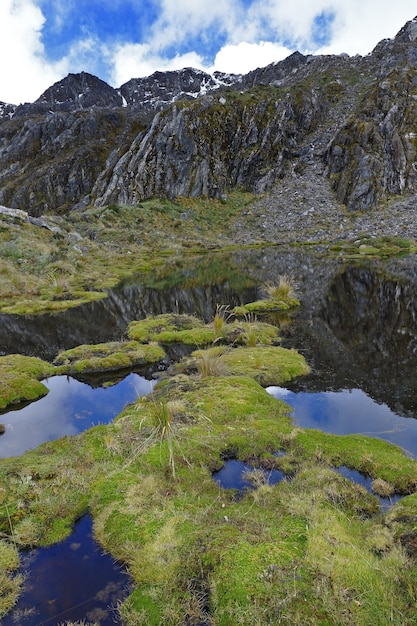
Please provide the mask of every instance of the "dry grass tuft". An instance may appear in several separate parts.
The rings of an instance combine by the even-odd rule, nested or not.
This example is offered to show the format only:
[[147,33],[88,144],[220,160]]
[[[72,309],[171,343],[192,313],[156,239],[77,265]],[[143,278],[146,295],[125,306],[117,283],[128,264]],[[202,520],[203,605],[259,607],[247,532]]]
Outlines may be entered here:
[[199,373],[202,378],[213,376],[226,376],[228,373],[228,368],[225,362],[224,357],[225,349],[220,347],[221,348],[213,348],[198,351],[194,354],[196,358],[196,365]]
[[285,275],[278,276],[278,283],[270,282],[265,283],[262,288],[262,292],[265,297],[272,300],[277,301],[295,298],[297,297],[297,285],[293,279],[289,276]]
[[395,490],[392,484],[380,478],[373,480],[371,486],[373,492],[378,495],[382,497],[388,497],[392,496]]

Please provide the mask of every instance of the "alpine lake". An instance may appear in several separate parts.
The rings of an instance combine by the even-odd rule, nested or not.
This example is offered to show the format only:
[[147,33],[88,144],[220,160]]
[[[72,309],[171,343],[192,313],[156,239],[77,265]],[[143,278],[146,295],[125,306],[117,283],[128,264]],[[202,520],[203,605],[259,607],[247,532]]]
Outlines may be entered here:
[[[116,623],[143,624],[371,624],[376,610],[356,580],[312,557],[314,551],[329,559],[328,551],[343,563],[336,544],[353,543],[332,534],[332,524],[360,535],[353,551],[356,556],[372,536],[375,576],[388,577],[381,562],[395,559],[397,549],[405,552],[409,564],[415,558],[417,507],[417,332],[417,257],[413,254],[383,258],[331,253],[325,248],[277,246],[222,253],[212,252],[178,260],[156,276],[138,274],[108,292],[108,297],[58,313],[37,315],[0,315],[0,354],[18,354],[52,363],[60,353],[80,346],[127,340],[131,323],[164,314],[190,315],[209,325],[221,310],[224,324],[233,324],[233,308],[258,300],[262,286],[287,275],[295,286],[300,305],[285,311],[246,315],[244,319],[277,327],[280,347],[297,352],[307,363],[310,372],[285,379],[270,372],[247,379],[244,374],[205,376],[203,389],[198,386],[196,367],[188,362],[193,350],[218,349],[220,341],[205,345],[162,343],[166,355],[156,363],[92,373],[53,374],[42,380],[49,393],[34,401],[6,407],[1,414],[0,463],[14,480],[0,488],[0,512],[3,536],[19,547],[20,561],[10,575],[22,577],[21,592],[13,609],[1,618],[3,626],[59,624],[79,620],[105,626]],[[169,393],[160,403],[163,411],[175,402],[183,433],[153,441],[138,434],[148,415],[141,416],[141,402],[149,404],[159,386]],[[403,605],[381,610],[380,623],[415,624],[416,579],[410,567]],[[217,417],[229,400],[237,423]],[[332,615],[331,589],[339,588],[339,616]],[[87,468],[75,486],[74,468],[78,462]],[[387,584],[396,603],[398,576]],[[261,347],[256,343],[258,368],[265,369]],[[43,516],[49,530],[43,535],[36,525]],[[275,604],[263,609],[264,598],[276,594]],[[375,604],[387,592],[375,584]],[[282,519],[277,529],[270,521],[275,514]],[[43,513],[32,502],[43,499]],[[167,432],[173,425],[165,414]],[[179,559],[191,562],[182,569]],[[137,557],[129,554],[139,544]],[[308,544],[317,534],[317,546]],[[175,597],[187,597],[187,605]],[[281,428],[269,423],[283,421]]]

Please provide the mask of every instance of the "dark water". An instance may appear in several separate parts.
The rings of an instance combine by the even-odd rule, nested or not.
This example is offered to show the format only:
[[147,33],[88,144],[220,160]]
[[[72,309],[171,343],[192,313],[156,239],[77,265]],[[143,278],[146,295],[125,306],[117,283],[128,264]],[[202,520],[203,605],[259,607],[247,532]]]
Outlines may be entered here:
[[0,417],[0,422],[5,425],[6,431],[0,438],[0,458],[20,455],[46,441],[50,441],[68,435],[74,435],[95,425],[109,423],[121,412],[125,405],[134,401],[140,396],[146,395],[151,392],[155,381],[151,381],[132,372],[110,387],[93,387],[68,376],[56,376],[43,381],[50,391],[46,396],[18,410],[10,411]]
[[318,296],[314,302],[310,293],[308,306],[301,308],[294,325],[286,332],[285,345],[298,348],[306,357],[312,368],[312,374],[304,380],[296,381],[289,387],[294,391],[330,391],[360,389],[378,404],[387,405],[395,414],[417,418],[417,260],[414,255],[404,259],[381,262],[370,262],[362,266],[346,265],[327,280],[317,283]]
[[130,578],[111,557],[103,552],[93,539],[91,517],[87,515],[78,522],[71,536],[64,541],[48,548],[42,548],[26,553],[22,559],[22,570],[28,572],[28,578],[23,593],[13,611],[1,620],[2,626],[55,626],[69,620],[84,620],[97,623],[101,626],[113,626],[117,621],[116,605],[118,601],[123,600],[128,594]]

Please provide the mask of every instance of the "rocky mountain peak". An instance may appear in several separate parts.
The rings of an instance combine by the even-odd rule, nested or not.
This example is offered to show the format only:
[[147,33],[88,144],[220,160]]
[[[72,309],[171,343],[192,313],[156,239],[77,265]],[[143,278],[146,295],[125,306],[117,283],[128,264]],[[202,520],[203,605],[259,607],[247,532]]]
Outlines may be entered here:
[[122,106],[123,102],[119,93],[105,82],[97,77],[85,72],[75,74],[71,73],[63,79],[57,82],[46,90],[34,103],[26,104],[17,107],[16,114],[24,115],[36,113],[42,113],[60,111],[71,111],[90,108],[91,106],[108,107],[115,107]]
[[127,104],[144,109],[150,109],[158,110],[169,104],[181,98],[193,99],[209,92],[231,84],[239,80],[240,76],[217,73],[212,75],[197,69],[188,67],[180,70],[162,72],[158,71],[147,77],[132,79],[120,87],[119,92]]
[[415,18],[407,22],[397,34],[395,38],[397,41],[401,41],[406,43],[415,41],[417,38],[417,15]]

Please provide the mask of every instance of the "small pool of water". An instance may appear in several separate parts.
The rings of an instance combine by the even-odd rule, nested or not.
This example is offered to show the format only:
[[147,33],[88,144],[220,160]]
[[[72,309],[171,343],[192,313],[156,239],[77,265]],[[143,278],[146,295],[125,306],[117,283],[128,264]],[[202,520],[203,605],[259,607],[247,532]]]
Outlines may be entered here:
[[386,440],[401,447],[410,456],[417,458],[417,420],[397,415],[387,405],[376,403],[373,399],[360,389],[343,390],[338,392],[329,391],[316,393],[300,392],[295,393],[285,388],[275,386],[267,387],[268,393],[284,401],[292,407],[294,420],[296,424],[304,428],[312,428],[335,434],[361,434]]
[[18,410],[12,410],[0,416],[0,421],[5,427],[5,432],[0,438],[0,457],[18,456],[44,442],[54,440],[67,435],[75,435],[95,425],[111,422],[122,410],[125,405],[151,392],[156,381],[147,379],[134,373],[130,373],[121,381],[111,386],[94,388],[69,376],[56,376],[42,381],[50,391],[46,396]]
[[130,579],[127,574],[108,554],[104,554],[100,547],[93,539],[91,517],[86,515],[76,525],[72,534],[64,541],[47,548],[42,548],[30,551],[23,556],[21,569],[28,577],[22,594],[12,612],[1,619],[1,626],[56,626],[67,621],[83,620],[103,626],[113,626],[118,623],[116,609],[117,603],[128,595]]
[[[214,479],[223,489],[233,489],[241,491],[245,489],[253,489],[254,485],[245,478],[245,473],[254,470],[253,466],[246,464],[238,459],[232,459],[227,461],[226,461],[221,469],[213,474]],[[284,475],[281,471],[273,469],[274,470],[263,470],[265,478],[265,482],[271,485],[276,484],[284,478]]]
[[380,505],[382,511],[386,511],[394,504],[399,501],[403,497],[397,494],[390,497],[383,497],[379,496],[372,491],[372,478],[361,473],[354,469],[351,469],[345,466],[342,466],[336,469],[337,472],[352,482],[359,484],[365,488],[369,493],[378,498]]

